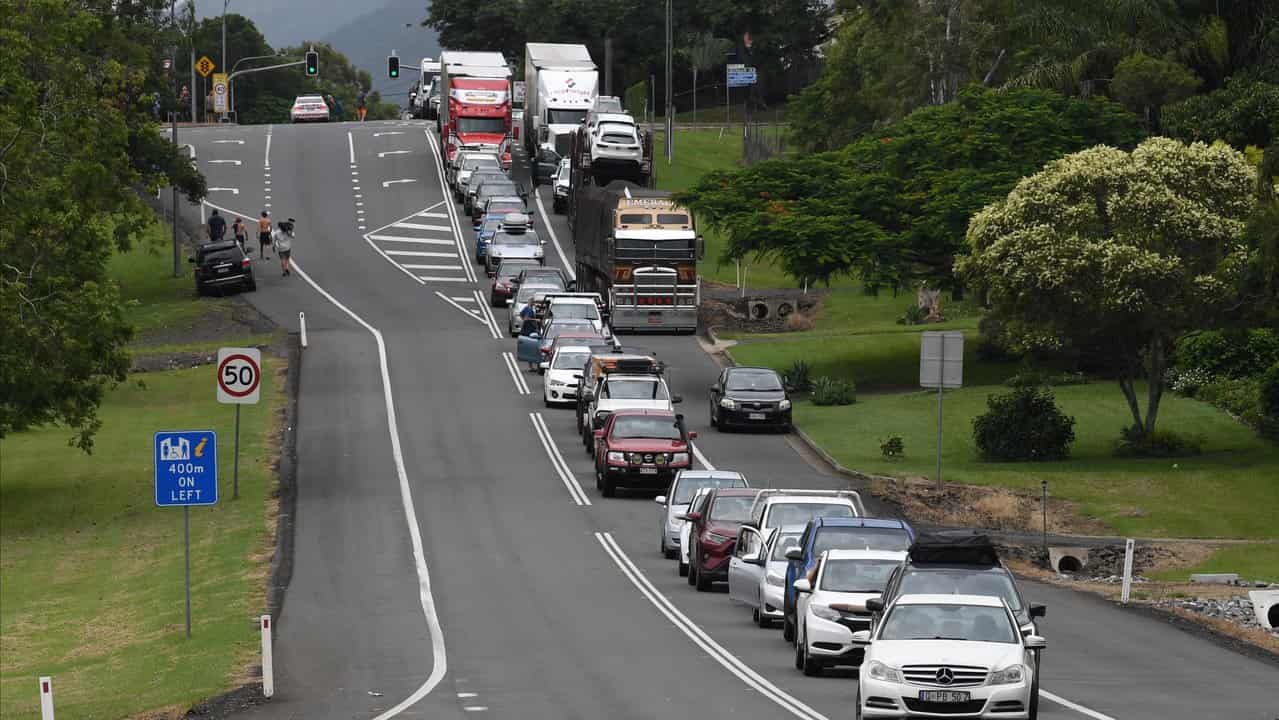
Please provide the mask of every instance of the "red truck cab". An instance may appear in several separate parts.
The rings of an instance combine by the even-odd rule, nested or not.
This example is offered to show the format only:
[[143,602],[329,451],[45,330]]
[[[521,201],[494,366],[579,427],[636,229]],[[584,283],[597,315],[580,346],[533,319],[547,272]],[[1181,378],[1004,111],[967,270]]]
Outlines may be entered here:
[[511,68],[500,53],[487,52],[445,51],[441,57],[441,106],[439,116],[440,142],[445,161],[450,164],[459,151],[491,152],[500,158],[505,168],[510,166],[512,144],[512,113]]

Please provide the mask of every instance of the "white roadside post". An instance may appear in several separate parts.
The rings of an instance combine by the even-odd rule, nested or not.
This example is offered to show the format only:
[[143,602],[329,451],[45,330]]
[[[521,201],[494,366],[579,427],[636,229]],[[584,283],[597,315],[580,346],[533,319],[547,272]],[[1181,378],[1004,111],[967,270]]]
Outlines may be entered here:
[[1131,587],[1134,555],[1134,539],[1127,539],[1125,546],[1125,556],[1123,570],[1121,597],[1121,603],[1127,604],[1129,600]]
[[41,716],[42,720],[54,720],[54,710],[52,690],[51,676],[41,676],[39,680],[41,711]]
[[920,367],[920,387],[937,389],[937,433],[936,456],[936,483],[939,489],[942,485],[941,457],[942,453],[942,426],[943,390],[962,388],[963,354],[963,333],[959,331],[926,331],[921,334]]
[[267,698],[272,698],[274,693],[273,670],[272,645],[271,615],[265,614],[260,616],[263,696]]
[[298,315],[299,319],[301,348],[306,348],[308,344],[305,313],[300,311]]

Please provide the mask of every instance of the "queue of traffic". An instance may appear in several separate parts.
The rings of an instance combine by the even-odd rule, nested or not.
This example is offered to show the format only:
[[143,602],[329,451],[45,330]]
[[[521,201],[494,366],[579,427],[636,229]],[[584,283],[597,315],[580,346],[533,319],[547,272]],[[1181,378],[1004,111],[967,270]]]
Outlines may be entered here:
[[[836,666],[857,670],[856,717],[1037,718],[1040,655],[1046,644],[1036,625],[1045,608],[1028,604],[988,538],[970,533],[918,533],[902,519],[871,517],[858,492],[754,487],[743,472],[695,468],[697,432],[688,430],[669,382],[670,368],[651,353],[625,346],[614,331],[695,331],[697,326],[699,239],[690,213],[637,178],[617,179],[607,169],[633,165],[594,163],[578,142],[616,113],[613,99],[596,97],[580,115],[536,105],[525,136],[537,180],[551,181],[556,208],[568,212],[577,266],[572,275],[549,265],[525,189],[511,176],[511,134],[504,139],[464,137],[446,125],[467,116],[451,91],[441,101],[447,181],[474,231],[474,257],[489,277],[491,306],[507,309],[506,329],[515,341],[514,358],[542,377],[543,404],[570,410],[601,496],[609,499],[625,491],[657,494],[659,550],[698,593],[727,585],[729,601],[747,609],[759,628],[780,627],[782,640],[791,644],[797,671],[815,677]],[[768,368],[736,367],[724,369],[708,392],[707,421],[715,429],[791,429],[791,400],[779,375]],[[606,145],[643,144],[613,126]],[[446,51],[440,60],[445,77],[462,77],[460,68]],[[540,84],[558,71],[546,63],[533,71]],[[531,46],[538,58],[557,57],[551,45]]]

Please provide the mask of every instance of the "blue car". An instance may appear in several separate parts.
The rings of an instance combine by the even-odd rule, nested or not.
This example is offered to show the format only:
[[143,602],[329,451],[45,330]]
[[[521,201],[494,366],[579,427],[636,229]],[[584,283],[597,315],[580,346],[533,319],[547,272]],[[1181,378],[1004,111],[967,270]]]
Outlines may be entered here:
[[487,246],[489,242],[501,226],[501,217],[485,218],[481,223],[475,226],[476,234],[476,249],[475,258],[477,263],[484,263],[486,255]]
[[797,592],[793,586],[795,581],[804,577],[815,565],[822,552],[832,549],[907,551],[914,541],[915,533],[909,524],[902,520],[855,517],[817,517],[810,521],[799,541],[798,548],[788,550],[786,554],[787,562],[784,588],[783,617],[783,635],[786,640],[794,640],[796,623],[796,602]]

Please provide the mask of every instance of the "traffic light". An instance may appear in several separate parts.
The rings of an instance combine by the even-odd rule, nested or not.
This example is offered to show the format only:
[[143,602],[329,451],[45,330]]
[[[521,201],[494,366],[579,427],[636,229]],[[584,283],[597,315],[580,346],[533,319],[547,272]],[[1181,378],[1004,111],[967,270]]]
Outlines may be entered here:
[[318,52],[313,50],[307,52],[305,58],[307,76],[318,76],[318,62],[319,64]]
[[400,63],[398,56],[392,55],[387,58],[388,77],[391,79],[396,79],[399,77]]

